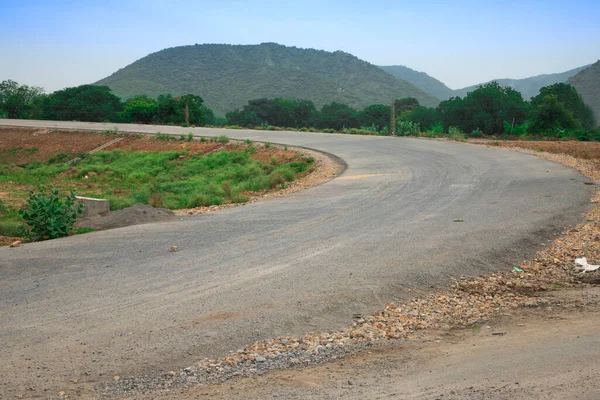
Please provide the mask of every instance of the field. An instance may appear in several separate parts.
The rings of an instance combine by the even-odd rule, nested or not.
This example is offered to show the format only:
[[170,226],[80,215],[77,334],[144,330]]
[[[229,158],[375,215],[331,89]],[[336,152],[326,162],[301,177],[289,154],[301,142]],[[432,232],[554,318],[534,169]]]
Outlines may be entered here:
[[[253,195],[280,188],[313,170],[313,159],[291,151],[267,145],[255,145],[249,142],[233,143],[225,137],[199,141],[190,136],[174,137],[163,135],[148,136],[121,134],[111,131],[101,133],[2,128],[0,134],[0,236],[17,237],[19,233],[20,218],[16,212],[25,203],[29,190],[40,185],[58,187],[63,193],[75,188],[78,195],[111,199],[111,210],[122,209],[140,203],[171,209],[177,209],[245,202]],[[90,151],[117,138],[122,140],[101,151],[87,155]],[[78,157],[78,161],[69,163]]]

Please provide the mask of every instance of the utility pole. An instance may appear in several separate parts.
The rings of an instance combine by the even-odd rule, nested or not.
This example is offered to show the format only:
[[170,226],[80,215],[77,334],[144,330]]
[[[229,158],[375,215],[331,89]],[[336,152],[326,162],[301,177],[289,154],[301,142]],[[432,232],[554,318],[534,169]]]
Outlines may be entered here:
[[189,106],[186,102],[185,107],[185,123],[188,127],[189,125]]
[[392,102],[391,107],[390,124],[389,135],[393,136],[395,133],[395,99],[393,99]]

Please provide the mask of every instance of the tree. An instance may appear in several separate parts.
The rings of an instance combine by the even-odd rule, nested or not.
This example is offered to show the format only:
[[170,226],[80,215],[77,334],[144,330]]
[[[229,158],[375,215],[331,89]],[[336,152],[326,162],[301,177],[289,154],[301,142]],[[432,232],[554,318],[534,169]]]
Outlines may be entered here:
[[566,108],[564,103],[560,101],[557,95],[553,94],[546,94],[541,97],[536,96],[535,107],[533,112],[532,123],[529,130],[534,133],[557,134],[559,130],[568,130],[581,128],[581,123],[576,119],[571,111]]
[[11,80],[6,80],[0,83],[0,114],[5,114],[5,118],[24,119],[33,119],[38,118],[41,111],[42,102],[44,97],[44,92],[42,88],[23,85]]
[[387,105],[379,104],[374,104],[367,107],[363,110],[358,113],[358,118],[360,122],[360,126],[367,127],[375,126],[378,131],[381,131],[384,127],[389,126],[390,123],[389,118],[390,120],[391,107]]
[[145,95],[138,95],[126,101],[124,111],[119,114],[119,119],[124,122],[146,123],[145,124],[151,123],[157,114],[158,108],[157,101]]
[[[585,104],[581,96],[573,86],[563,83],[559,83],[541,88],[539,95],[532,98],[531,103],[534,110],[543,105],[547,109],[554,100],[545,98],[548,96],[555,96],[557,101],[563,104],[564,108],[570,112],[575,120],[579,122],[580,128],[591,129],[595,126],[594,114],[590,107]],[[553,105],[556,112],[559,106]],[[537,116],[540,117],[541,113],[537,113]],[[549,124],[547,120],[544,124]],[[566,121],[562,120],[563,124]]]
[[45,98],[43,104],[43,109],[41,115],[42,119],[55,120],[71,120],[92,122],[115,121],[117,117],[117,113],[122,110],[122,105],[120,99],[112,93],[107,86],[86,85],[83,85],[54,92]]
[[426,129],[430,129],[434,126],[441,121],[439,113],[436,109],[422,106],[418,106],[405,114],[403,114],[405,119],[414,123],[418,123],[422,128]]
[[345,104],[333,102],[322,107],[318,124],[319,128],[328,128],[337,130],[341,130],[344,128],[355,128],[359,127],[359,122],[356,110]]
[[206,121],[203,112],[203,106],[204,100],[199,96],[192,94],[188,94],[181,96],[178,100],[179,112],[178,114],[181,119],[181,123],[185,122],[185,110],[187,106],[189,113],[189,123],[197,125],[204,125]]
[[529,108],[519,92],[509,87],[502,87],[496,82],[490,82],[467,94],[464,99],[457,97],[441,102],[437,109],[446,130],[451,126],[459,127],[463,132],[471,132],[478,129],[488,134],[502,133],[504,121],[513,121],[517,124],[523,124],[528,114]]
[[412,110],[420,105],[417,99],[412,97],[405,97],[407,98],[403,98],[394,100],[396,116],[401,115],[403,112]]

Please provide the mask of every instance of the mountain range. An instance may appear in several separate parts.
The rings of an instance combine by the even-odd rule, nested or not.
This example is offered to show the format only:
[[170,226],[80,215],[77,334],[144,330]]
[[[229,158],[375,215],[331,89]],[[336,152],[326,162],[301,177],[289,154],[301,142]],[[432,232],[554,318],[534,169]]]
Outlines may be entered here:
[[600,126],[600,61],[598,61],[589,67],[579,72],[568,80],[567,83],[575,87],[582,97],[585,103],[591,107],[594,113],[597,126]]
[[208,106],[220,115],[243,106],[251,99],[283,97],[312,100],[317,107],[336,101],[358,108],[363,108],[374,103],[389,104],[394,98],[415,97],[422,105],[437,106],[439,100],[408,81],[394,77],[376,66],[342,51],[330,52],[319,50],[289,47],[273,43],[265,43],[258,45],[234,45],[212,44],[194,45],[169,48],[150,54],[119,70],[95,84],[109,86],[115,94],[123,98],[128,98],[138,94],[144,94],[154,97],[167,92],[175,96],[190,93],[200,95]]
[[502,86],[509,86],[522,93],[524,99],[528,100],[539,93],[540,88],[557,83],[562,83],[589,67],[591,65],[586,65],[561,73],[546,74],[520,79],[515,79],[501,78],[455,90],[449,88],[445,84],[423,72],[416,71],[404,66],[380,66],[381,69],[401,79],[407,80],[428,93],[433,95],[442,100],[446,100],[452,97],[463,97],[480,86],[495,80]]

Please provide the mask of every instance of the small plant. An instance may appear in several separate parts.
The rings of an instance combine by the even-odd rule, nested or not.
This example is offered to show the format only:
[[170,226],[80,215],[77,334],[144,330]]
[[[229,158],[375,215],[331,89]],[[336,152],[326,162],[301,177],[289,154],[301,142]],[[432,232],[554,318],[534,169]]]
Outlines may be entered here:
[[458,127],[450,126],[448,130],[448,135],[449,139],[456,141],[462,142],[466,141],[466,136]]
[[27,224],[23,229],[23,235],[31,241],[52,239],[67,236],[71,233],[72,227],[76,220],[78,214],[83,213],[83,205],[76,203],[76,193],[74,189],[63,199],[60,198],[58,189],[52,187],[47,194],[46,189],[40,186],[37,191],[30,190],[27,202],[26,207],[19,210],[19,214]]
[[227,136],[224,135],[216,137],[216,142],[223,144],[225,144],[229,142],[229,138]]
[[265,144],[264,142],[264,147],[268,149],[269,148],[271,147],[271,143],[270,142],[266,142]]
[[181,134],[179,137],[180,142],[181,141],[185,141],[186,139],[185,135]]
[[189,126],[189,124],[185,123],[184,122],[181,126],[181,127],[188,128]]
[[176,138],[172,135],[167,134],[165,133],[157,132],[154,137],[155,140],[168,141],[172,140],[176,140]]
[[187,138],[187,142],[189,142],[193,141],[193,137],[194,137],[193,133],[189,132],[191,133],[188,133]]
[[288,151],[288,146],[286,145],[284,145],[284,151]]
[[396,122],[396,132],[395,132],[397,136],[419,136],[420,132],[420,124],[409,121],[401,121]]
[[268,123],[264,123],[262,124],[260,129],[262,130],[266,130],[271,131],[275,130],[275,128],[269,124]]
[[0,199],[0,214],[3,214],[7,212],[8,210],[8,209],[5,202],[4,201]]
[[118,134],[118,130],[116,127],[111,130],[107,130],[102,132],[102,135],[107,136],[116,136]]
[[201,137],[200,140],[201,143],[204,143],[208,142],[208,139],[205,137]]
[[252,145],[252,141],[249,139],[247,139],[243,142],[247,145]]
[[469,135],[469,137],[476,138],[482,138],[484,135],[482,131],[478,128],[474,130]]

